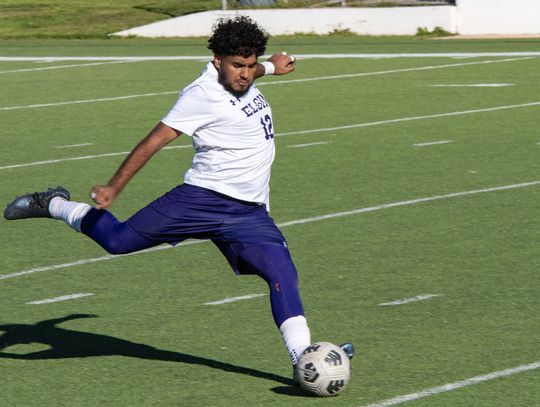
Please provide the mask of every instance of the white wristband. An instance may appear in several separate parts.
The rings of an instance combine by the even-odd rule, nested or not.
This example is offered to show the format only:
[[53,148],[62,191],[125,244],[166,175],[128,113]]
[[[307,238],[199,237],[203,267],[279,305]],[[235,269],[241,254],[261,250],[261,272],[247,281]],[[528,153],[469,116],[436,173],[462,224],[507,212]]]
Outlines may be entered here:
[[266,61],[261,63],[264,67],[265,68],[265,72],[264,75],[272,75],[275,71],[275,67],[273,63],[268,61]]

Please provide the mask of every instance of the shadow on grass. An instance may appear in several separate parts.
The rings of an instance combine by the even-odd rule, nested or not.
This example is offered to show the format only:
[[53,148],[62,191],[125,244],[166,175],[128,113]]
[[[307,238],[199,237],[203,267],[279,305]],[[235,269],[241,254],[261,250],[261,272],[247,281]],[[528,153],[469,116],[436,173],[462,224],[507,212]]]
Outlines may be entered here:
[[[184,363],[205,366],[229,372],[241,374],[273,381],[290,386],[295,386],[292,379],[266,372],[178,352],[157,349],[151,346],[132,342],[110,336],[92,333],[76,331],[57,327],[60,323],[76,319],[98,317],[91,314],[73,314],[62,318],[51,319],[32,324],[8,324],[0,325],[0,330],[5,332],[0,338],[0,358],[6,358],[26,360],[40,360],[108,356],[122,356],[152,360]],[[38,343],[50,346],[48,349],[25,354],[20,354],[4,352],[2,350],[14,345]]]

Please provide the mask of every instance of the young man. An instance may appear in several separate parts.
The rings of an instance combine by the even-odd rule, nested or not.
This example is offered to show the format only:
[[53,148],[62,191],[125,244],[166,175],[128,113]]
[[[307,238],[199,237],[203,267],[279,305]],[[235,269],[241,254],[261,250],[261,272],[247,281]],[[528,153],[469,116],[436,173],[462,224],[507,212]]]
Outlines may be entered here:
[[[93,187],[90,194],[96,206],[70,201],[70,192],[60,187],[18,197],[6,209],[4,215],[7,220],[40,217],[61,219],[96,242],[111,254],[129,253],[164,243],[176,244],[188,238],[209,239],[218,247],[237,274],[258,274],[268,283],[274,320],[281,333],[294,366],[302,352],[312,343],[298,289],[298,277],[284,238],[269,215],[269,185],[271,165],[274,157],[274,130],[271,110],[268,102],[253,83],[256,78],[266,74],[286,74],[295,70],[295,58],[284,53],[275,54],[261,65],[257,60],[265,51],[268,35],[247,17],[241,16],[230,20],[221,20],[215,28],[208,47],[214,55],[199,78],[183,89],[177,101],[168,113],[131,152],[107,184]],[[107,210],[125,186],[153,155],[182,134],[191,137],[195,151],[192,167],[186,172],[183,183],[140,210],[124,222],[120,222]],[[342,346],[351,358],[354,350],[350,343]]]

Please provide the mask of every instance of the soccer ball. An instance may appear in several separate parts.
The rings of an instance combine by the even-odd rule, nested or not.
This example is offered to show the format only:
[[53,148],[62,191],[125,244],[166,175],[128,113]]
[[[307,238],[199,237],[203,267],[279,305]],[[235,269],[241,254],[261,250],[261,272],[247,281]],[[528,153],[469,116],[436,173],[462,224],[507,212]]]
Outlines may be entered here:
[[308,347],[301,355],[295,371],[295,378],[302,388],[323,397],[337,395],[345,390],[350,379],[350,362],[348,357],[344,351],[338,346],[327,342],[317,342]]

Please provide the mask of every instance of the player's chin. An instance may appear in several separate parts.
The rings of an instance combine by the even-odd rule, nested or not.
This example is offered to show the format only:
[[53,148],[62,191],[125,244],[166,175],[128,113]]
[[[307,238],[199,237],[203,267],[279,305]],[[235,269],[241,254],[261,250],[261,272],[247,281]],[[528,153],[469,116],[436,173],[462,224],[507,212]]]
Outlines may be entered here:
[[251,82],[247,83],[235,83],[230,89],[233,94],[238,97],[244,95],[248,92],[250,88],[252,83]]

